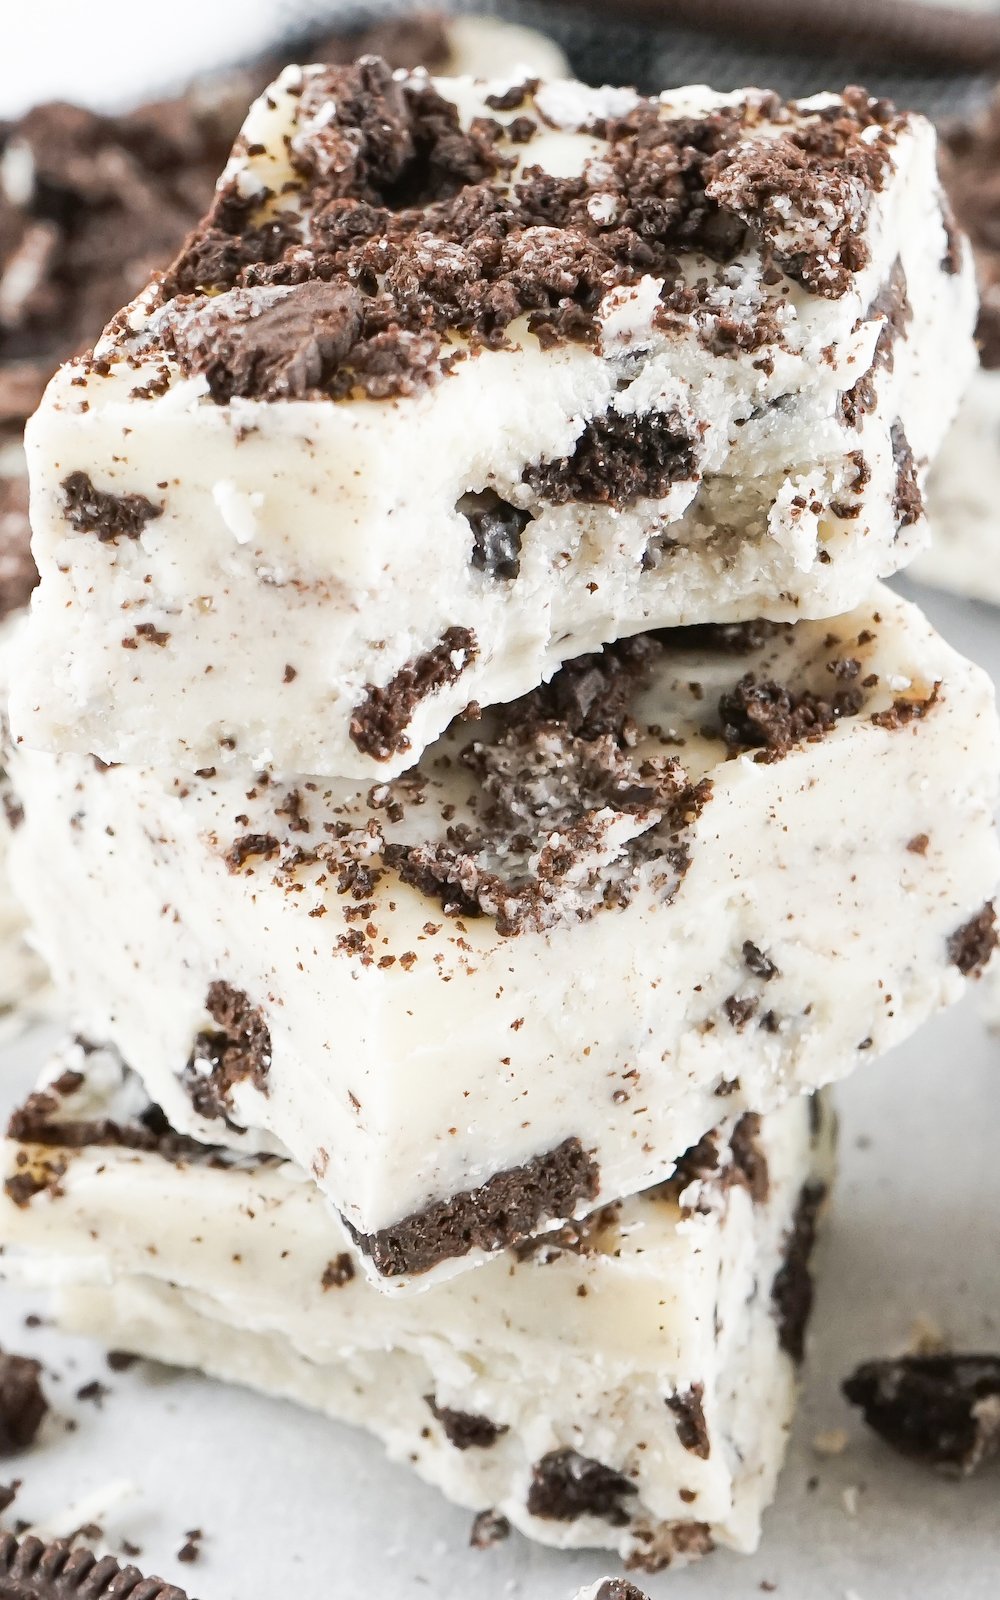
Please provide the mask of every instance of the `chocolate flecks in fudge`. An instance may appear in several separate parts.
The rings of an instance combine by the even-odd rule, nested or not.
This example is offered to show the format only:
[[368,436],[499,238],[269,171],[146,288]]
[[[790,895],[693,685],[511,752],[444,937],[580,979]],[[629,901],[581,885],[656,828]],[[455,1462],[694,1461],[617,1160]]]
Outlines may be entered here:
[[[723,265],[743,248],[749,230],[768,243],[784,203],[782,264],[814,292],[841,294],[864,254],[856,236],[873,193],[884,182],[897,125],[892,109],[852,89],[846,103],[795,128],[792,110],[774,97],[755,95],[700,119],[664,118],[655,102],[642,102],[624,118],[595,124],[592,132],[607,143],[600,162],[580,175],[559,178],[529,167],[513,186],[507,183],[511,159],[496,147],[503,128],[487,116],[462,129],[454,107],[426,82],[395,83],[383,64],[370,59],[306,83],[292,153],[310,222],[305,231],[292,210],[261,223],[235,183],[220,193],[205,226],[193,237],[162,285],[166,298],[213,290],[290,287],[312,280],[349,282],[363,289],[359,335],[324,389],[333,399],[357,389],[378,397],[411,392],[446,370],[445,335],[455,330],[476,346],[502,347],[511,324],[524,314],[541,343],[570,340],[596,345],[600,334],[595,315],[607,290],[653,274],[665,280],[662,311],[669,318],[708,308],[704,337],[713,338],[730,302],[710,273],[694,287],[684,280],[677,253],[694,249]],[[767,117],[789,127],[780,140],[785,167],[758,174],[744,136]],[[597,191],[612,200],[613,223],[600,223],[589,204]],[[750,324],[738,341],[748,348],[775,332]],[[175,320],[198,319],[205,307],[180,305]],[[825,227],[820,220],[824,205],[847,208]]]
[[451,199],[466,187],[482,184],[509,171],[514,163],[495,148],[501,128],[493,119],[479,118],[463,129],[456,104],[442,96],[430,81],[415,79],[404,85],[396,80],[385,61],[371,55],[342,70],[333,69],[305,86],[302,98],[306,113],[322,113],[321,123],[293,139],[291,162],[308,186],[313,206],[351,199],[399,212]]
[[727,1019],[731,1026],[738,1032],[743,1032],[757,1010],[759,1003],[757,997],[742,997],[731,994],[724,1002],[723,1008]]
[[940,162],[943,181],[959,226],[969,234],[973,247],[980,292],[980,313],[977,331],[982,364],[991,371],[1000,368],[1000,190],[1000,97],[996,97],[975,119],[946,126],[941,130]]
[[555,724],[573,738],[593,742],[610,735],[616,743],[623,743],[635,695],[649,680],[663,646],[652,634],[621,640],[597,652],[570,659],[547,682],[498,711],[501,738],[518,729],[533,731]]
[[94,1404],[97,1408],[102,1408],[104,1400],[111,1391],[104,1383],[97,1379],[87,1382],[76,1390],[76,1398],[82,1401]]
[[690,648],[699,652],[716,652],[735,657],[747,656],[755,653],[773,639],[782,638],[791,641],[795,624],[761,619],[753,619],[740,622],[722,623],[705,623],[659,630],[648,636],[660,640],[672,649]]
[[774,962],[750,940],[744,942],[742,949],[744,963],[750,972],[765,982],[769,981],[778,974],[778,969]]
[[204,1537],[203,1531],[199,1528],[190,1530],[185,1534],[185,1542],[177,1552],[177,1560],[186,1564],[191,1564],[200,1559],[201,1551],[201,1542]]
[[28,490],[26,478],[0,478],[0,621],[26,605],[38,581],[38,575],[30,547],[30,529],[28,521]]
[[1000,1450],[1000,1356],[939,1353],[878,1360],[862,1364],[842,1385],[847,1401],[861,1409],[868,1425],[891,1447],[905,1455],[955,1474],[967,1475]]
[[735,1167],[745,1180],[755,1204],[764,1204],[770,1195],[770,1178],[768,1160],[760,1142],[761,1118],[757,1113],[746,1112],[737,1123],[730,1138],[730,1149]]
[[876,378],[880,370],[893,371],[896,342],[903,337],[912,318],[912,311],[905,274],[901,261],[897,258],[886,281],[867,309],[865,320],[870,321],[879,316],[885,319],[876,343],[871,366],[841,398],[841,413],[847,425],[859,429],[864,417],[874,412],[878,402]]
[[507,1539],[512,1531],[510,1521],[500,1513],[491,1508],[478,1513],[474,1519],[470,1534],[470,1547],[479,1550],[489,1549]]
[[439,1405],[433,1394],[423,1397],[435,1419],[440,1425],[448,1441],[459,1451],[490,1448],[510,1429],[505,1425],[496,1423],[487,1417],[470,1413]]
[[613,1526],[626,1526],[629,1521],[628,1499],[637,1493],[636,1486],[622,1473],[566,1448],[549,1452],[534,1465],[527,1500],[527,1509],[531,1515],[546,1520],[569,1522],[585,1516],[597,1517]]
[[997,928],[995,908],[992,902],[987,902],[976,915],[956,930],[948,939],[948,959],[967,977],[979,977],[986,969],[1000,941],[1000,933]]
[[629,748],[631,703],[664,648],[656,639],[634,639],[567,663],[546,685],[491,713],[489,737],[470,743],[460,759],[475,773],[483,792],[474,825],[451,825],[445,839],[411,846],[392,841],[383,856],[406,883],[439,901],[448,916],[492,916],[501,935],[512,936],[628,904],[642,868],[648,868],[654,888],[664,901],[675,893],[691,859],[682,836],[711,798],[710,780],[692,784],[676,758],[658,755],[634,761]]
[[707,1134],[679,1158],[670,1177],[658,1186],[657,1192],[675,1203],[679,1202],[680,1195],[692,1184],[714,1178],[720,1169],[721,1159],[718,1135],[714,1131]]
[[595,1600],[647,1600],[638,1588],[627,1580],[621,1579],[607,1579],[600,1586],[596,1593]]
[[772,1284],[771,1297],[777,1321],[780,1348],[797,1364],[803,1361],[805,1334],[813,1299],[813,1282],[810,1267],[810,1258],[815,1244],[819,1214],[826,1195],[826,1186],[817,1182],[803,1186],[786,1244],[784,1259]]
[[251,315],[248,303],[245,316],[234,314],[226,301],[215,310],[210,302],[198,316],[172,330],[173,351],[184,366],[204,373],[212,399],[221,405],[236,397],[264,400],[304,399],[321,392],[345,362],[359,335],[361,324],[361,295],[353,287],[313,281],[297,285]]
[[897,256],[888,278],[870,305],[866,314],[866,320],[872,321],[876,316],[882,316],[885,320],[876,344],[873,362],[873,370],[881,368],[891,372],[894,368],[896,344],[905,334],[913,316],[905,272],[901,261]]
[[923,514],[924,502],[919,481],[916,462],[901,423],[897,422],[892,427],[891,434],[893,457],[896,469],[896,478],[894,494],[894,509],[899,530],[915,524]]
[[871,723],[888,731],[896,731],[924,718],[938,704],[941,697],[941,685],[939,681],[934,684],[930,694],[924,696],[916,695],[908,698],[900,697],[895,700],[890,708],[872,714]]
[[[883,188],[887,171],[886,138],[895,118],[894,107],[872,101],[859,89],[845,90],[846,108],[833,108],[810,127],[767,141],[748,141],[718,155],[710,165],[706,194],[726,210],[742,218],[754,234],[771,246],[782,269],[813,293],[835,299],[847,291],[853,275],[867,265],[868,251],[860,235],[872,193]],[[857,138],[856,116],[861,111],[884,131],[869,144]]]
[[710,1458],[711,1450],[710,1438],[703,1410],[704,1385],[696,1382],[687,1391],[675,1393],[667,1397],[667,1405],[676,1418],[676,1431],[682,1447],[704,1461]]
[[[158,1107],[149,1106],[137,1121],[123,1124],[109,1118],[91,1119],[67,1118],[61,1104],[63,1094],[71,1094],[79,1085],[80,1074],[67,1073],[56,1083],[31,1093],[20,1107],[13,1111],[8,1122],[7,1137],[20,1144],[56,1148],[65,1152],[102,1145],[154,1152],[168,1159],[202,1158],[211,1154],[208,1147],[172,1130]],[[13,1185],[25,1190],[58,1192],[58,1182],[65,1173],[65,1159],[61,1157],[51,1160],[22,1149],[15,1159],[24,1169],[6,1182],[8,1191],[16,1200]]]
[[24,1149],[16,1153],[15,1162],[17,1170],[4,1180],[4,1191],[14,1204],[23,1210],[38,1194],[47,1193],[56,1198],[62,1193],[61,1181],[66,1171],[66,1163],[64,1158],[32,1156]]
[[654,1573],[670,1566],[677,1557],[693,1560],[712,1551],[714,1543],[709,1525],[703,1522],[687,1520],[664,1524],[653,1533],[635,1530],[637,1540],[642,1537],[648,1538],[649,1544],[634,1550],[624,1562],[629,1569]]
[[12,1534],[0,1534],[0,1592],[10,1600],[189,1600],[181,1589],[158,1578],[146,1578],[133,1566],[122,1566],[111,1556],[98,1557],[90,1551],[60,1540],[45,1544],[35,1536],[27,1536],[19,1541]]
[[351,739],[361,752],[377,760],[385,760],[410,748],[407,732],[414,710],[426,698],[441,688],[455,683],[467,667],[476,659],[478,648],[475,635],[470,629],[453,625],[437,645],[399,670],[386,686],[368,685],[363,699],[353,714],[350,726]]
[[601,1235],[617,1223],[621,1209],[621,1202],[613,1202],[582,1218],[566,1222],[561,1227],[525,1240],[513,1246],[513,1252],[519,1261],[535,1260],[543,1265],[550,1265],[565,1253],[586,1257],[597,1252]]
[[185,1070],[183,1082],[196,1111],[205,1118],[227,1120],[232,1101],[232,1092],[237,1083],[248,1082],[262,1094],[268,1093],[268,1074],[271,1062],[271,1037],[260,1010],[254,1007],[246,993],[216,979],[209,987],[205,1006],[217,1026],[215,1030],[204,1030],[197,1036],[192,1058]]
[[762,753],[758,759],[777,760],[798,744],[820,738],[843,717],[858,714],[863,698],[857,690],[840,690],[828,700],[809,690],[796,692],[772,681],[758,681],[754,674],[748,672],[735,686],[720,696],[718,711],[723,736],[730,754],[756,749]]
[[473,534],[473,547],[470,559],[473,567],[497,579],[515,579],[519,574],[521,542],[524,530],[533,519],[531,513],[514,506],[500,497],[494,490],[465,493],[456,507],[469,523]]
[[245,866],[247,862],[256,859],[271,860],[279,851],[279,842],[275,836],[261,833],[243,835],[236,838],[225,856],[226,864],[231,872],[236,872]]
[[75,471],[62,480],[65,518],[76,531],[95,534],[100,542],[115,543],[119,537],[138,539],[149,522],[160,517],[163,509],[144,496],[136,493],[115,494],[96,489],[88,475],[82,471]]
[[536,1233],[542,1221],[571,1214],[584,1202],[595,1198],[599,1188],[599,1168],[577,1138],[569,1138],[553,1151],[516,1168],[494,1175],[479,1187],[438,1202],[402,1220],[397,1226],[364,1236],[347,1224],[358,1244],[384,1278],[422,1273],[445,1261],[459,1259],[474,1250],[494,1251],[510,1247]]
[[48,1407],[40,1382],[41,1367],[39,1361],[0,1351],[0,1455],[9,1456],[27,1448],[34,1440]]
[[698,451],[686,424],[676,411],[653,410],[640,415],[626,415],[612,409],[586,423],[570,456],[526,467],[522,480],[545,501],[555,504],[577,502],[627,507],[640,497],[663,498],[675,483],[694,480],[698,475]]
[[334,1288],[343,1288],[356,1277],[356,1270],[351,1257],[346,1252],[342,1252],[328,1263],[324,1270],[321,1280],[321,1285],[324,1291]]

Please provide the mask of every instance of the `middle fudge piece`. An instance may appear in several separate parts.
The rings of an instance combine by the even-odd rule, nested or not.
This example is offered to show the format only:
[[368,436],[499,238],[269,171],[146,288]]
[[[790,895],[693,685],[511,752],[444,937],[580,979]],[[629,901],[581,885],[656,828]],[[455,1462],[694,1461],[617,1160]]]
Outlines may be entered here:
[[111,766],[86,758],[16,750],[10,768],[26,816],[13,838],[14,872],[43,952],[89,1037],[111,1040],[140,1069],[173,1125],[206,1140],[260,1148],[266,1137],[296,1157],[340,1210],[373,1274],[395,1280],[474,1260],[527,1234],[658,1181],[721,1115],[766,1111],[789,1093],[835,1079],[908,1034],[985,963],[995,941],[989,897],[1000,871],[992,819],[1000,760],[993,691],[985,676],[941,642],[917,609],[879,589],[867,605],[832,622],[713,627],[642,637],[573,663],[524,700],[456,724],[403,779],[369,788],[306,779],[295,785]]
[[25,670],[11,705],[17,733],[38,746],[142,764],[393,778],[470,703],[495,704],[531,690],[564,660],[652,626],[835,615],[852,607],[925,541],[920,484],[974,365],[972,270],[944,215],[930,125],[855,91],[792,104],[753,90],[725,98],[697,88],[646,101],[629,91],[397,77],[372,58],[351,69],[290,69],[251,112],[209,217],[169,274],[115,321],[96,351],[56,377],[29,432],[35,547],[42,578]]

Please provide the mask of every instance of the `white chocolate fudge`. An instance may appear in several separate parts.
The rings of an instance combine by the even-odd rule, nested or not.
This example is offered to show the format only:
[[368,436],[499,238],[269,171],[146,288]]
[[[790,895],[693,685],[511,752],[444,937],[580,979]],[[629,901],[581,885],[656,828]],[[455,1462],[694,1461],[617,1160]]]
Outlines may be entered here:
[[957,216],[972,241],[981,297],[978,335],[981,363],[928,479],[928,505],[933,533],[932,545],[916,560],[912,573],[922,581],[974,598],[1000,605],[1000,95],[977,120],[948,129],[942,147],[942,175]]
[[14,839],[14,871],[37,941],[85,1035],[110,1041],[140,1069],[173,1125],[205,1141],[285,1151],[313,1176],[352,1230],[369,1271],[392,1285],[474,1264],[491,1251],[667,1177],[676,1159],[725,1115],[768,1111],[790,1093],[814,1088],[877,1056],[958,995],[996,942],[989,898],[1000,874],[993,820],[1000,756],[992,686],[940,639],[918,609],[879,589],[865,606],[833,622],[736,626],[643,636],[570,664],[528,698],[455,725],[403,779],[359,790],[346,783],[182,776],[18,749],[10,768],[26,816]]
[[95,1077],[122,1076],[105,1051],[61,1061],[54,1091],[35,1096],[14,1117],[2,1158],[5,1187],[0,1197],[0,1272],[15,1281],[52,1288],[56,1321],[108,1344],[284,1396],[376,1433],[393,1459],[408,1464],[457,1503],[504,1518],[534,1540],[561,1547],[599,1546],[648,1569],[700,1555],[716,1544],[752,1551],[784,1452],[811,1293],[808,1260],[830,1167],[832,1127],[819,1102],[800,1096],[765,1119],[748,1117],[690,1151],[674,1180],[417,1296],[381,1296],[354,1270],[349,1238],[308,1178],[289,1163],[228,1156],[177,1137],[128,1090],[132,1113],[95,1092]]
[[42,580],[11,718],[26,743],[137,764],[389,779],[406,769],[465,706],[510,701],[550,676],[562,661],[627,635],[666,625],[835,615],[851,608],[926,541],[921,484],[974,365],[972,265],[943,212],[931,126],[854,92],[791,105],[755,90],[722,97],[699,87],[644,101],[630,91],[398,75],[371,58],[351,69],[289,68],[250,113],[209,217],[168,274],[114,321],[93,356],[69,364],[53,382],[28,432],[35,548]]

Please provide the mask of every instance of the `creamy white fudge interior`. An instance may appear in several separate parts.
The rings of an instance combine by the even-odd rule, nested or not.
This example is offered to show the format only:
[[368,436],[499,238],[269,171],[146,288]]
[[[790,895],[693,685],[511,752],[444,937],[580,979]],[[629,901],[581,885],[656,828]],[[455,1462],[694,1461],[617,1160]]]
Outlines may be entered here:
[[0,1270],[9,1279],[52,1288],[57,1323],[123,1348],[287,1397],[376,1433],[393,1459],[407,1464],[461,1505],[504,1518],[534,1540],[561,1547],[600,1546],[649,1569],[699,1556],[716,1544],[752,1551],[784,1452],[811,1293],[809,1256],[831,1164],[832,1126],[819,1101],[800,1096],[766,1118],[748,1117],[689,1152],[673,1180],[416,1297],[386,1298],[355,1273],[349,1239],[312,1183],[293,1165],[205,1150],[174,1134],[108,1052],[88,1050],[63,1059],[52,1075],[56,1085],[15,1113],[3,1155]]
[[972,241],[981,297],[978,336],[981,364],[931,472],[928,487],[928,503],[933,531],[932,545],[920,555],[912,571],[922,582],[1000,605],[1000,100],[999,96],[977,120],[948,129],[942,147],[942,175],[957,216]]
[[974,365],[972,268],[943,211],[931,126],[856,92],[789,105],[756,90],[723,97],[697,87],[651,99],[564,82],[487,83],[395,74],[370,58],[351,69],[289,68],[251,111],[208,218],[167,276],[114,321],[93,356],[70,364],[53,382],[29,431],[35,546],[43,581],[11,710],[18,735],[36,745],[134,763],[390,779],[406,768],[467,704],[508,701],[538,685],[565,659],[652,626],[843,613],[925,542],[921,483]]
[[644,636],[571,663],[528,698],[457,723],[403,779],[365,788],[317,779],[288,784],[124,767],[17,748],[9,765],[25,817],[12,842],[15,882],[32,915],[34,935],[84,1033],[113,1042],[140,1070],[173,1125],[206,1141],[286,1151],[313,1176],[353,1231],[369,1271],[394,1285],[468,1265],[525,1235],[656,1182],[722,1116],[770,1109],[792,1091],[812,1089],[875,1057],[960,993],[996,943],[990,897],[1000,872],[993,820],[1000,756],[993,690],[984,674],[947,647],[916,608],[879,589],[866,606],[833,621],[729,626]]

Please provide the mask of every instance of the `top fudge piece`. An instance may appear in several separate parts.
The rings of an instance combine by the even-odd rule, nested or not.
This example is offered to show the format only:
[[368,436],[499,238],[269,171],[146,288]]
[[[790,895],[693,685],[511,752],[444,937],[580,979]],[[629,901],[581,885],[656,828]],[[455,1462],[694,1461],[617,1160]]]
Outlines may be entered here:
[[651,626],[842,613],[923,542],[921,481],[974,363],[972,272],[943,212],[930,125],[855,91],[794,104],[754,90],[723,97],[698,87],[651,99],[564,82],[487,84],[396,73],[372,57],[350,68],[288,68],[251,111],[208,216],[165,278],[116,319],[92,356],[71,364],[53,382],[29,432],[36,547],[42,582],[13,717],[25,741],[130,762],[388,779],[407,768],[466,704],[507,701],[533,688],[565,659]]

